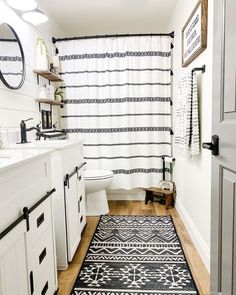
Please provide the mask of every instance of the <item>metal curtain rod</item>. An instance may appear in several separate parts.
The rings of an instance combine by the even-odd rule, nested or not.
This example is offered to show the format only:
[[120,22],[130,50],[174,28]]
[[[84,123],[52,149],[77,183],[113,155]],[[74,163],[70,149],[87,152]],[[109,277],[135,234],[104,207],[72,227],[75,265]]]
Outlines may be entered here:
[[133,37],[150,36],[165,36],[169,37],[174,38],[174,31],[170,33],[157,33],[131,34],[118,34],[104,35],[100,35],[82,36],[76,37],[58,38],[52,37],[52,41],[54,45],[57,42],[66,41],[77,40],[90,39],[107,38],[125,37]]
[[205,73],[206,67],[204,64],[202,67],[197,67],[192,69],[192,73],[196,71],[202,71],[200,72]]

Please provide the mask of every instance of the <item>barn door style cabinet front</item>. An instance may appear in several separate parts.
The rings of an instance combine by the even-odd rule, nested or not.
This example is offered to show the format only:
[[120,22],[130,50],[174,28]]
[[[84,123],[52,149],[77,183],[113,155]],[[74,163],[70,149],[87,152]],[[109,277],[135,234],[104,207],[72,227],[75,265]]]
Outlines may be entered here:
[[10,295],[14,294],[25,295],[30,294],[29,285],[29,273],[27,259],[27,248],[26,233],[27,233],[25,221],[21,220],[10,232],[3,237],[3,234],[0,241],[0,295]]
[[49,170],[50,164],[49,157],[44,157],[19,166],[2,173],[0,167],[0,189],[1,193],[0,198],[0,295],[52,295],[56,293],[58,288],[57,279],[55,239],[52,209],[52,198],[56,190],[51,188],[51,182]]
[[65,141],[65,143],[61,143],[54,147],[54,150],[51,155],[51,164],[52,184],[56,189],[56,190],[53,200],[56,240],[57,264],[57,270],[66,270],[70,261],[71,262],[81,238],[81,234],[86,223],[85,204],[85,192],[84,169],[85,164],[83,156],[83,144],[81,140],[75,140],[73,141]]
[[66,219],[67,232],[68,250],[68,262],[72,261],[72,259],[78,246],[81,239],[81,235],[86,222],[85,207],[85,187],[84,180],[83,163],[80,167],[76,167],[74,171],[70,175],[68,174],[66,175],[64,183],[65,187],[65,194],[66,214],[67,218]]
[[53,214],[55,229],[56,248],[57,258],[57,270],[66,270],[70,261],[72,260],[81,238],[81,234],[86,223],[85,200],[85,192],[84,169],[85,164],[83,156],[83,143],[81,139],[75,139],[71,140],[39,141],[35,143],[30,143],[23,145],[14,145],[14,148],[21,149],[25,149],[26,145],[28,149],[37,150],[51,149],[50,156],[50,168],[49,173],[51,177],[51,184],[56,190],[53,195],[52,199],[53,205]]

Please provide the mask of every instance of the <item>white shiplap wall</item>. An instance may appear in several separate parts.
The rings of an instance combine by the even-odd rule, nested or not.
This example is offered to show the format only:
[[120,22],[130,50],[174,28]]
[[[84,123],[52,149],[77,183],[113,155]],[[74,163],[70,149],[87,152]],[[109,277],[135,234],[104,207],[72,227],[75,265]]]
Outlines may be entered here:
[[[35,50],[37,38],[40,37],[44,39],[48,46],[50,55],[52,51],[52,45],[51,40],[52,36],[58,37],[65,35],[52,19],[49,15],[49,22],[38,26],[34,26],[22,20],[20,16],[13,10],[6,5],[5,1],[0,0],[0,22],[5,22],[11,25],[18,35],[21,41],[25,55],[26,67],[26,79],[23,87],[16,91],[9,89],[0,81],[0,127],[7,128],[10,135],[10,141],[19,140],[19,125],[21,119],[26,119],[33,116],[34,120],[28,123],[29,126],[35,125],[42,119],[38,110],[38,104],[34,100],[37,96],[38,91],[37,78],[33,71],[35,64]],[[58,121],[58,114],[59,110],[55,106],[54,109],[53,122]],[[40,84],[45,85],[48,80],[40,79]],[[34,132],[30,132],[29,137],[34,138]],[[48,109],[47,104],[43,108]]]

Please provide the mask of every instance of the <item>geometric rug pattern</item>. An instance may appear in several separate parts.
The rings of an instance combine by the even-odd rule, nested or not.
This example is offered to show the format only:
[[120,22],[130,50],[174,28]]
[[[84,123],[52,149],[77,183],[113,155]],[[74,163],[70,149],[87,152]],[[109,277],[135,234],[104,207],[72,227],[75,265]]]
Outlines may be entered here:
[[84,261],[71,293],[73,295],[174,295],[199,294],[193,279],[171,217],[167,216],[117,216],[103,215],[100,219]]

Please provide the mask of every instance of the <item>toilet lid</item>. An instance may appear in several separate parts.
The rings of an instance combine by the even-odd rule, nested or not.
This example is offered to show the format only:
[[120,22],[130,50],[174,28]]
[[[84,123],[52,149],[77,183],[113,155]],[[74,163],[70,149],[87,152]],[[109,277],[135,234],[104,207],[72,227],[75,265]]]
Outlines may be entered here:
[[102,170],[96,169],[98,170],[85,170],[84,175],[85,179],[90,180],[102,179],[109,178],[113,177],[113,172],[109,170]]

